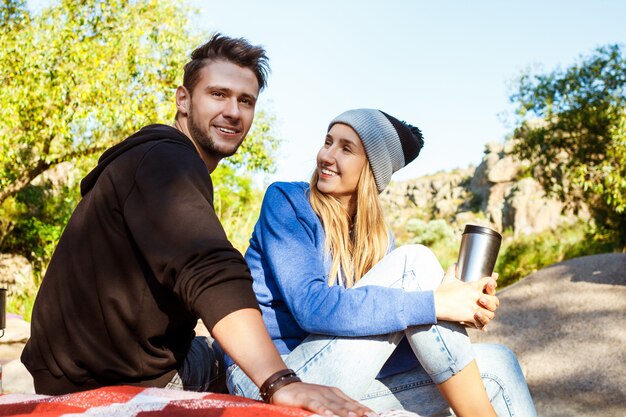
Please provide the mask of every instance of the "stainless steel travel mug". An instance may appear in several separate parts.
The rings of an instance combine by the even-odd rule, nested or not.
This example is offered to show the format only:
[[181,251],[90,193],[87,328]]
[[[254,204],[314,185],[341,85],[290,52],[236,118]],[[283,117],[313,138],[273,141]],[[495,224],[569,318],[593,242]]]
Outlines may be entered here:
[[501,243],[502,237],[498,232],[486,227],[468,224],[465,227],[462,237],[457,266],[458,277],[465,282],[475,281],[481,278],[492,274],[496,261]]

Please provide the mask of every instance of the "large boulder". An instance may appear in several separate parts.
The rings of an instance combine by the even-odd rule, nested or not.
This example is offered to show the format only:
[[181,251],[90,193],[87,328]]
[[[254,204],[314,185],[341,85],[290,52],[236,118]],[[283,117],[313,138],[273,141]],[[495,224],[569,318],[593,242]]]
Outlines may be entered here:
[[489,182],[494,183],[502,183],[511,182],[515,180],[520,169],[520,165],[517,160],[510,156],[506,155],[502,158],[497,160],[491,168],[487,174],[487,178]]
[[386,213],[394,230],[403,230],[407,219],[416,218],[424,221],[443,219],[449,222],[452,227],[458,227],[462,221],[479,222],[500,231],[510,227],[516,235],[535,233],[555,228],[563,223],[570,223],[579,218],[588,219],[585,209],[576,215],[571,212],[563,213],[564,207],[558,200],[547,196],[539,183],[533,178],[523,176],[528,172],[529,162],[517,159],[513,154],[516,139],[509,139],[504,144],[488,143],[485,147],[485,153],[478,167],[439,173],[399,183],[392,182],[381,196]]
[[481,202],[480,209],[485,211],[487,202],[489,198],[490,190],[493,184],[489,179],[489,171],[496,165],[500,158],[500,154],[489,150],[494,148],[487,146],[485,151],[485,155],[480,163],[477,167],[472,176],[469,185],[469,191],[475,196],[476,200]]
[[485,206],[484,211],[487,218],[497,230],[503,230],[503,211],[506,197],[514,185],[512,182],[505,182],[503,183],[496,183],[491,186]]
[[18,294],[22,294],[26,291],[35,289],[33,270],[32,266],[26,258],[20,255],[8,254],[0,254],[0,288],[7,288],[8,297]]
[[528,177],[522,179],[516,183],[506,198],[506,203],[503,207],[503,227],[511,226],[516,234],[529,234],[539,232],[548,229],[554,229],[563,222],[562,216],[563,204],[554,198],[547,197],[541,185],[533,178]]
[[33,381],[31,376],[19,359],[24,348],[25,344],[30,336],[30,324],[26,322],[20,317],[13,315],[7,315],[6,328],[2,337],[0,337],[0,363],[2,366],[2,387],[4,393],[34,393]]
[[546,417],[576,416],[597,417],[626,415],[626,334],[624,330],[626,315],[626,255],[615,253],[577,258],[549,266],[499,292],[500,305],[495,320],[489,324],[488,332],[469,331],[472,341],[480,343],[500,343],[508,346],[517,354],[535,402],[539,416]]

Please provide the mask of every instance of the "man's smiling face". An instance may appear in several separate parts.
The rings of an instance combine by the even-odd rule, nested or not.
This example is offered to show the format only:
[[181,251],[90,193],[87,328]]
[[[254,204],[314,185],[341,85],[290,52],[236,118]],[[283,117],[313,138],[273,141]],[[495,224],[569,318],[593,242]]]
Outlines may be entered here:
[[199,79],[189,97],[188,118],[188,128],[192,138],[207,156],[219,159],[233,155],[241,144],[250,129],[254,116],[256,102],[259,91],[258,81],[253,71],[223,60],[219,60],[210,63],[201,69]]

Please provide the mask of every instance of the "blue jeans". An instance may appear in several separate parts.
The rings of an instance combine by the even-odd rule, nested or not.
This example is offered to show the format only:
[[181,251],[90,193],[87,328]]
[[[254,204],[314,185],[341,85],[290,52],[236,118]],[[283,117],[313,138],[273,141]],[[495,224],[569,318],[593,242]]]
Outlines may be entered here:
[[222,350],[218,348],[213,339],[209,337],[200,336],[194,338],[189,351],[183,362],[172,379],[165,388],[172,389],[203,392],[226,392],[223,355]]
[[[463,326],[457,323],[441,322],[435,325],[414,326],[402,331],[384,335],[354,338],[311,335],[289,354],[283,357],[287,365],[294,370],[306,382],[340,387],[347,394],[378,412],[394,409],[404,409],[424,416],[449,415],[449,406],[435,385],[445,381],[467,366],[472,360],[476,359],[487,392],[498,415],[505,416],[534,417],[536,413],[526,382],[516,357],[508,348],[498,345],[472,345]],[[437,259],[429,249],[420,245],[407,245],[394,250],[369,271],[355,286],[376,285],[398,288],[408,291],[433,290],[441,283],[444,273]],[[380,379],[375,378],[387,360],[405,336],[421,365],[414,369]],[[252,398],[259,398],[258,389],[235,364],[227,369],[227,386],[231,393]]]

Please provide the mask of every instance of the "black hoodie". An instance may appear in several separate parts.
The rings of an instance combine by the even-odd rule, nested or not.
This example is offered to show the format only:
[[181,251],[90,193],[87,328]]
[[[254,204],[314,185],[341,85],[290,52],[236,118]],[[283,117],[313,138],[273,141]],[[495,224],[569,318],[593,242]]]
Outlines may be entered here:
[[37,393],[56,394],[84,390],[106,385],[127,384],[165,387],[188,352],[198,317],[210,328],[228,313],[244,308],[259,308],[251,286],[251,276],[242,256],[229,242],[213,208],[213,190],[210,174],[189,138],[174,128],[163,125],[150,125],[103,153],[97,167],[84,178],[81,184],[83,198],[76,208],[64,231],[47,270],[34,305],[30,338],[22,355],[22,361],[33,375]]

